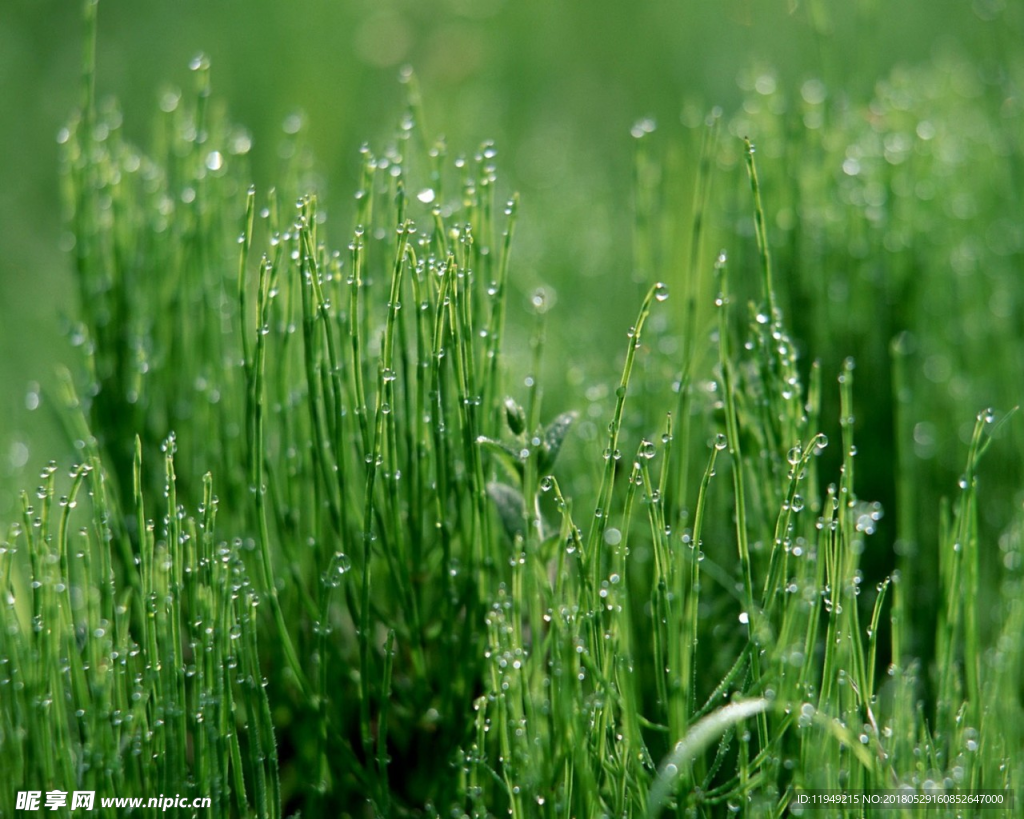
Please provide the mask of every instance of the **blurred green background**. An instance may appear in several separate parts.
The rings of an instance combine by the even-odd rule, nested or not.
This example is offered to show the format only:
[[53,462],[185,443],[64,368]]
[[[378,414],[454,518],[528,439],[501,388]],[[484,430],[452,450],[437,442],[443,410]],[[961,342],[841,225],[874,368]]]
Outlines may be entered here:
[[[605,2],[472,0],[241,2],[237,0],[102,0],[99,13],[98,94],[120,99],[126,135],[145,146],[162,95],[175,86],[190,89],[189,60],[201,50],[212,60],[215,98],[251,133],[253,179],[263,191],[279,177],[282,124],[301,111],[306,141],[316,158],[331,218],[327,229],[333,245],[344,246],[349,228],[348,204],[356,185],[358,145],[386,141],[403,109],[400,66],[414,66],[424,93],[427,133],[445,134],[451,154],[473,152],[484,138],[496,141],[502,196],[518,189],[523,203],[513,274],[520,304],[542,283],[549,287],[553,312],[546,356],[556,384],[577,364],[576,382],[611,379],[639,288],[633,278],[631,182],[635,147],[629,128],[642,116],[657,121],[658,150],[672,154],[685,177],[697,161],[680,120],[698,120],[714,105],[733,116],[757,78],[768,78],[772,92],[798,101],[808,79],[819,79],[853,109],[866,104],[895,67],[927,65],[941,55],[958,54],[996,89],[977,105],[997,116],[1006,58],[1021,46],[1020,9],[1001,0],[837,3],[763,0]],[[56,363],[73,361],[62,328],[75,308],[59,192],[57,133],[80,98],[81,31],[79,2],[8,0],[0,5],[0,379],[0,518],[12,510],[15,486],[29,485],[42,462],[67,452],[45,396]],[[830,384],[845,353],[840,338],[823,354]],[[864,359],[863,394],[870,403],[878,376]],[[739,166],[715,184],[731,189],[744,182]],[[888,325],[868,352],[885,357]],[[782,156],[756,134],[770,164]],[[768,190],[769,212],[781,205]]]

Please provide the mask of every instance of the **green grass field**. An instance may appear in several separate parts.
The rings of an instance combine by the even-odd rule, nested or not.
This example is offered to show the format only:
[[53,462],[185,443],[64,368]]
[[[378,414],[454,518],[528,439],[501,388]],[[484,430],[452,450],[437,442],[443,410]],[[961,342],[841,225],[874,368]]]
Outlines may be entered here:
[[[103,7],[89,1],[72,41],[81,66],[54,159],[63,207],[17,251],[63,230],[65,333],[7,368],[19,409],[7,408],[0,521],[0,816],[20,816],[18,792],[95,791],[100,816],[157,816],[162,809],[101,807],[100,797],[210,797],[211,808],[171,808],[169,815],[272,817],[1016,816],[1020,807],[981,809],[971,795],[1020,796],[1024,773],[1024,420],[1015,413],[1024,391],[1024,176],[1019,9],[975,2],[969,27],[926,30],[913,18],[885,27],[871,2],[835,14],[818,2],[770,11],[739,3],[699,16],[699,31],[721,34],[728,77],[682,93],[688,62],[656,93],[663,32],[647,57],[640,32],[683,13],[645,5],[632,20],[555,11],[549,28],[530,30],[535,8],[462,11],[461,30],[496,48],[501,30],[525,46],[524,72],[489,79],[464,107],[413,35],[399,59],[423,57],[425,74],[390,66],[396,18],[415,31],[418,11],[396,6],[384,22],[363,9],[355,50],[390,77],[367,112],[363,148],[325,159],[320,108],[287,116],[269,148],[230,113],[253,104],[218,91],[216,60],[192,58],[181,86],[123,108],[105,92]],[[553,110],[536,88],[552,38],[579,23],[582,34],[558,58],[605,89],[611,126],[593,111]],[[941,802],[911,810],[859,805],[800,808],[802,792],[923,794]],[[598,49],[618,24],[636,88],[616,84]],[[809,48],[798,58],[747,49],[761,31]],[[913,29],[901,60],[878,59],[855,42],[888,42]],[[486,138],[488,111],[507,126],[511,150]]]

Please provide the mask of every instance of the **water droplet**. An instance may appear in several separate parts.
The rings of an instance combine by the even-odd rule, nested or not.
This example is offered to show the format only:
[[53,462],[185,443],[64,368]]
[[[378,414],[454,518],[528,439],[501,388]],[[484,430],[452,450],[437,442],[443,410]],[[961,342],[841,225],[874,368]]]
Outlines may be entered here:
[[659,281],[655,286],[654,294],[657,301],[662,302],[668,299],[669,293],[667,285]]
[[654,132],[656,128],[656,121],[649,117],[637,121],[630,129],[631,136],[637,139],[641,139],[646,135]]

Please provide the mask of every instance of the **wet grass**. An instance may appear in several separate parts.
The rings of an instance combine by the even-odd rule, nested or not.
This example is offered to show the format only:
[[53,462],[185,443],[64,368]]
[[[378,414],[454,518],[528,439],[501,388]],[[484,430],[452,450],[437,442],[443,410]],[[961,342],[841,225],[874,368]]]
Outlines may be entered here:
[[[59,137],[81,312],[71,336],[83,363],[54,398],[80,463],[47,466],[3,538],[0,664],[0,813],[25,789],[212,796],[219,816],[780,816],[801,789],[1017,790],[1023,772],[1020,436],[1002,422],[1017,399],[1012,379],[1021,350],[1013,262],[1024,249],[1019,232],[993,233],[994,250],[968,240],[1002,200],[998,158],[1020,154],[980,106],[969,128],[942,83],[964,83],[959,63],[895,79],[868,108],[852,110],[814,82],[790,105],[759,82],[741,115],[698,122],[682,139],[691,148],[683,197],[670,171],[679,164],[647,122],[634,129],[637,297],[604,332],[620,339],[618,383],[582,383],[583,396],[540,374],[566,355],[575,317],[536,292],[525,315],[512,300],[519,201],[501,185],[494,146],[458,156],[424,132],[415,77],[406,76],[409,103],[390,146],[362,151],[350,232],[330,225],[311,186],[312,166],[295,132],[279,189],[249,189],[246,134],[230,125],[211,96],[207,62],[193,62],[194,88],[166,98],[149,152],[125,142],[117,108],[95,104],[89,55],[81,111]],[[849,352],[864,352],[871,377],[862,382]],[[974,176],[961,192],[956,171],[972,156]],[[896,507],[892,531],[879,495]]]

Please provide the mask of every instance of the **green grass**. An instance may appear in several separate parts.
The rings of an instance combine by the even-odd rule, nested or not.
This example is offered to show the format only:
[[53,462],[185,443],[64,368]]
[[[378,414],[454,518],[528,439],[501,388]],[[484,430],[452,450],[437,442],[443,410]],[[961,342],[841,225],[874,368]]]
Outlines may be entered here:
[[[96,790],[98,796],[210,795],[217,816],[782,816],[802,788],[1017,789],[1022,780],[1021,436],[1005,418],[1018,399],[1020,237],[1009,217],[1021,145],[956,59],[895,76],[861,109],[809,81],[795,102],[759,81],[739,114],[696,122],[672,144],[645,122],[635,128],[633,302],[605,332],[619,339],[620,358],[609,364],[568,346],[577,316],[538,290],[524,312],[515,300],[517,197],[503,188],[493,145],[454,157],[425,131],[416,77],[405,76],[408,104],[390,145],[362,151],[350,231],[333,225],[310,190],[316,167],[295,132],[278,189],[249,188],[249,143],[211,97],[208,63],[193,62],[194,84],[158,117],[148,153],[126,141],[117,107],[95,102],[93,58],[86,49],[82,108],[59,138],[80,311],[70,337],[81,363],[53,399],[80,463],[47,466],[2,540],[0,662],[0,815],[12,809],[16,790]],[[586,380],[567,390],[558,371],[567,356],[596,371],[622,367],[617,384]]]

